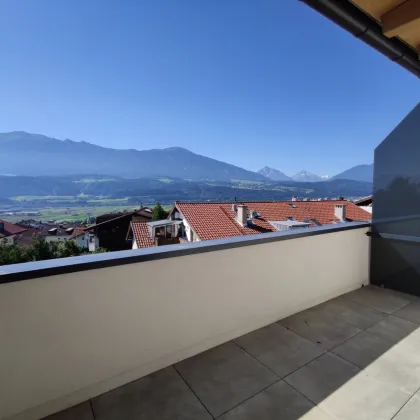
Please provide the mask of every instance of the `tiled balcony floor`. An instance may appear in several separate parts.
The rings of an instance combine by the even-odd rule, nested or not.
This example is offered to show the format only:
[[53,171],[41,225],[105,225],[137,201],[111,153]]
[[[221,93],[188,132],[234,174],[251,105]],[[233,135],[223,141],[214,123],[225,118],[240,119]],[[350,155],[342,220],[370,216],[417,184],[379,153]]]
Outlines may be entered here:
[[217,418],[224,420],[378,420],[385,419],[408,420],[420,419],[420,299],[393,291],[368,286],[294,315],[109,392],[77,406],[51,416],[47,420],[167,420],[171,419],[202,420]]

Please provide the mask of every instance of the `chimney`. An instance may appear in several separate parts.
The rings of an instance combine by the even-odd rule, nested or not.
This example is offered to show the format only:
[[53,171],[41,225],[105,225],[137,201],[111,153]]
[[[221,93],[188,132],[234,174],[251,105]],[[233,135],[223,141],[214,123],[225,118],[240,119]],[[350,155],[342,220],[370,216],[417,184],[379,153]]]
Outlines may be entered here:
[[346,220],[346,205],[342,204],[336,204],[334,208],[334,213],[335,217],[339,219],[342,223],[343,222]]
[[247,210],[248,210],[246,205],[237,205],[237,214],[236,219],[239,224],[244,227],[245,226],[247,226],[247,222],[248,214]]

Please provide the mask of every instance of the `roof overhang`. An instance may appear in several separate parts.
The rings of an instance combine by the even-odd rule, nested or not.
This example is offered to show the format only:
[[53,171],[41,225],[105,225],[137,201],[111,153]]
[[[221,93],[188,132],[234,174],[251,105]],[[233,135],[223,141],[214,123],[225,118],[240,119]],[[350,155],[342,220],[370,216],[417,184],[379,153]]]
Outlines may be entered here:
[[319,12],[355,36],[374,48],[418,77],[420,77],[420,62],[419,58],[420,38],[420,0],[300,0]]

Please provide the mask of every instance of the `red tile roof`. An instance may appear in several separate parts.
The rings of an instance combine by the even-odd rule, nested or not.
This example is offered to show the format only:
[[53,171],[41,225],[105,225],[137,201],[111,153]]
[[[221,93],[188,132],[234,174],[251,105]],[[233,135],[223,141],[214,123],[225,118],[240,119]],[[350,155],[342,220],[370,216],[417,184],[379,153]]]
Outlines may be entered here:
[[149,231],[148,222],[144,221],[139,221],[137,222],[131,222],[131,228],[133,232],[134,237],[136,241],[138,248],[142,248],[153,247],[154,245]]
[[71,236],[72,239],[83,234],[86,234],[86,228],[82,226],[78,227],[75,227]]
[[312,226],[331,224],[339,221],[334,214],[334,208],[336,204],[346,205],[346,219],[350,221],[366,221],[371,219],[371,214],[352,203],[345,200],[332,200],[330,201],[305,201],[263,202],[235,203],[247,205],[249,213],[252,209],[258,212],[261,217],[253,219],[254,225],[243,227],[234,220],[236,214],[232,209],[232,203],[190,203],[174,202],[176,206],[201,240],[206,240],[278,231],[268,221],[286,221],[290,217],[299,222],[309,221]]
[[21,233],[27,230],[27,229],[28,228],[17,225],[8,222],[0,219],[0,224],[4,224],[2,229],[0,229],[0,238],[9,236]]

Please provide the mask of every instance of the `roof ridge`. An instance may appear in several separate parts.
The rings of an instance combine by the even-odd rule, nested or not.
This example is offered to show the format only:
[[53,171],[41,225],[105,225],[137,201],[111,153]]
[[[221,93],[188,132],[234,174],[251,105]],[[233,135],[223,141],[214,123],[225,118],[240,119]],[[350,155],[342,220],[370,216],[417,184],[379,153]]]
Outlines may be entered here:
[[239,227],[235,222],[235,220],[232,220],[225,209],[223,207],[219,206],[219,207],[225,215],[233,225],[238,232],[242,235],[244,235],[244,234]]
[[251,200],[231,201],[175,201],[176,204],[210,204],[214,205],[229,204],[241,204],[248,203],[252,204],[263,203],[273,204],[280,203],[306,203],[304,204],[313,203],[321,203],[340,202],[344,202],[354,204],[356,204],[346,199],[340,200],[342,199],[331,199],[327,200],[311,200],[307,201],[299,200],[293,201],[295,200],[259,200],[255,201]]

